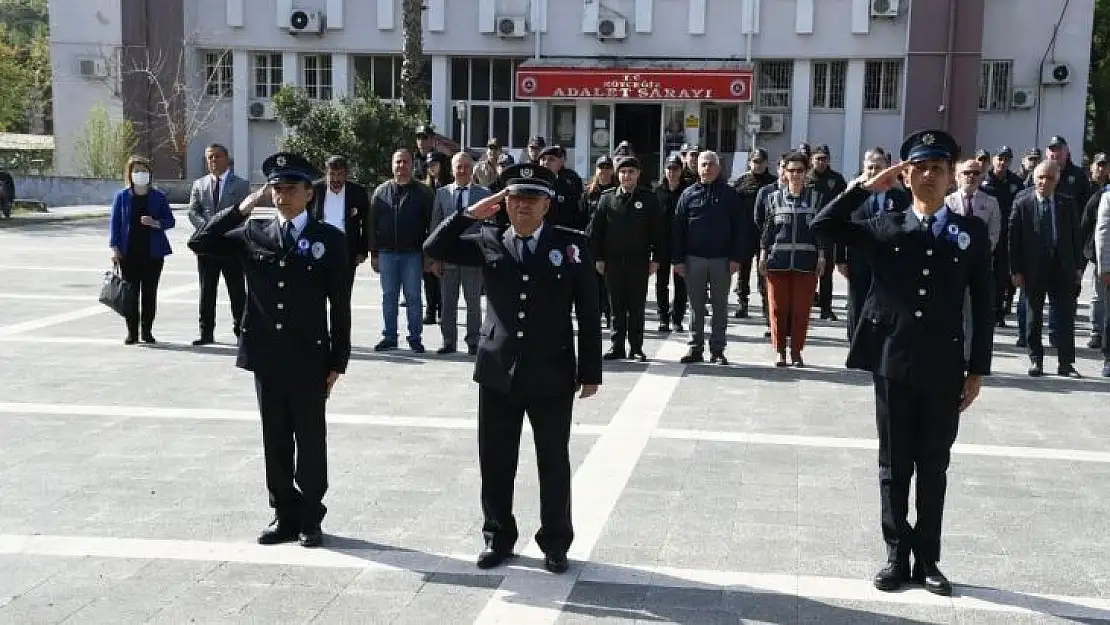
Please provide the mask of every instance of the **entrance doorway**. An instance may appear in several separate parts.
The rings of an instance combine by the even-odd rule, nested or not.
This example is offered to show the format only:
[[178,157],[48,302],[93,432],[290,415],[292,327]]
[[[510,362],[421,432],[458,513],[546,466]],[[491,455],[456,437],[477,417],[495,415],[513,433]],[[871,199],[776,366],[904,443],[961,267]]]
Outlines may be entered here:
[[627,104],[619,103],[614,105],[614,114],[612,144],[614,148],[622,141],[629,142],[642,167],[641,180],[654,181],[659,178],[660,168],[660,148],[662,132],[662,109],[660,104]]

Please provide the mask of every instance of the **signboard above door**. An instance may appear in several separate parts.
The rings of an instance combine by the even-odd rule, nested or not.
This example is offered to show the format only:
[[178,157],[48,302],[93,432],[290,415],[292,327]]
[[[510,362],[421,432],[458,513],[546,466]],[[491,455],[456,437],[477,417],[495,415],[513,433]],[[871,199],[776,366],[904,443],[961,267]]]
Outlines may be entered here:
[[727,71],[617,69],[522,67],[516,73],[516,97],[524,99],[574,99],[581,98],[623,101],[652,100],[672,101],[677,100],[747,102],[752,100],[753,73],[745,70]]

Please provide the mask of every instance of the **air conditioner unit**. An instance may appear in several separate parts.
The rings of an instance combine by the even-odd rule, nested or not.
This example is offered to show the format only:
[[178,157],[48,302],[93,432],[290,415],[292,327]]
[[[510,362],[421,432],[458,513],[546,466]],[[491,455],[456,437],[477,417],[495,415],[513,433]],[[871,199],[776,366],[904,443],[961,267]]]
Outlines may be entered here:
[[519,16],[498,16],[496,19],[496,34],[502,38],[523,38],[528,35],[527,24],[527,18]]
[[597,36],[599,40],[622,40],[628,37],[627,20],[620,17],[608,17],[599,20],[597,27]]
[[90,58],[84,58],[78,60],[78,71],[80,76],[84,78],[103,78],[108,76],[108,69],[106,61],[102,59]]
[[757,132],[761,134],[773,134],[782,133],[784,130],[785,116],[781,113],[774,113],[770,114],[759,114],[759,129]]
[[870,0],[870,15],[874,18],[890,18],[897,17],[899,13],[899,0]]
[[312,34],[323,35],[326,28],[325,17],[320,11],[308,11],[300,9],[294,9],[290,14],[288,22],[288,30],[291,35],[308,34]]
[[272,120],[276,119],[276,112],[272,103],[273,102],[261,100],[251,102],[248,108],[248,113],[249,119],[256,120]]
[[1042,70],[1041,84],[1046,85],[1064,85],[1070,83],[1071,73],[1071,67],[1065,63],[1058,63],[1050,60],[1043,65]]
[[1010,106],[1014,109],[1030,109],[1036,106],[1038,88],[1032,87],[1016,87],[1011,91]]

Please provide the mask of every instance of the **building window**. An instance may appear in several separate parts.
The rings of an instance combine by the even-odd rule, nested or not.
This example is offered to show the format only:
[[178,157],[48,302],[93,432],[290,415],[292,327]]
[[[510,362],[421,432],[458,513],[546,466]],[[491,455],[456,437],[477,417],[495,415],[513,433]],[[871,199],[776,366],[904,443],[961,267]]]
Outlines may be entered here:
[[283,84],[283,56],[279,53],[256,53],[254,57],[254,83],[253,92],[255,98],[265,99],[273,97]]
[[516,72],[522,60],[501,58],[453,58],[451,64],[451,101],[468,101],[467,112],[467,137],[462,137],[462,123],[455,118],[452,137],[463,145],[482,146],[491,138],[498,138],[505,147],[514,149],[525,148],[530,137],[531,107],[529,102],[517,99],[514,88]]
[[980,111],[1008,111],[1011,89],[1012,91],[1012,70],[1013,62],[1009,60],[986,60],[981,62],[981,75],[979,103],[978,107]]
[[[357,88],[366,90],[383,100],[400,100],[402,92],[401,85],[402,56],[397,55],[359,55],[354,57],[354,67]],[[423,85],[422,91],[425,98],[430,98],[432,77],[432,65],[429,58],[422,66],[421,81]]]
[[303,81],[303,87],[307,96],[314,100],[331,100],[333,91],[332,60],[331,54],[319,54],[317,55],[306,55],[302,57]]
[[793,60],[770,60],[768,61],[759,61],[757,69],[757,82],[758,108],[766,110],[775,109],[788,109],[791,105],[791,96],[793,73]]
[[205,89],[205,95],[213,97],[230,97],[233,93],[233,74],[231,52],[226,51],[204,51]]
[[902,66],[901,60],[866,61],[865,73],[864,109],[870,111],[896,111],[899,107],[901,70]]
[[846,61],[815,61],[812,65],[812,76],[813,77],[811,107],[816,110],[840,110],[844,109],[846,71],[848,66]]

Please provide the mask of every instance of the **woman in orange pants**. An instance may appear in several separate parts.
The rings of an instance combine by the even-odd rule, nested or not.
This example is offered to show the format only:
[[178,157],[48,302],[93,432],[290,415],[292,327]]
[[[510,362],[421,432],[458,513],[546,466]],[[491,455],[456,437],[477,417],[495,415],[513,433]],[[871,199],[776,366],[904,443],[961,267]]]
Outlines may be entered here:
[[824,203],[819,190],[805,185],[805,178],[809,168],[808,158],[801,152],[792,152],[784,157],[783,169],[786,185],[763,195],[758,212],[764,216],[761,240],[759,270],[766,277],[772,345],[777,353],[776,366],[787,366],[787,337],[789,336],[790,363],[797,367],[804,366],[801,354],[807,334],[814,290],[826,262],[824,249],[817,241],[810,227],[818,209]]

